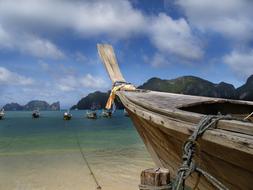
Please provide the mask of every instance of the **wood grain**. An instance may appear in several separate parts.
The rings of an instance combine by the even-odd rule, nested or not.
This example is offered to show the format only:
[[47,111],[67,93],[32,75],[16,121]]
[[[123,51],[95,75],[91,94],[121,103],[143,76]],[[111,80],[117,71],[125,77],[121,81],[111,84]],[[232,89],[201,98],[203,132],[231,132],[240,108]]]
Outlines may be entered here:
[[[118,95],[127,109],[141,137],[146,145],[148,150],[154,159],[155,163],[159,166],[168,168],[171,172],[172,177],[175,177],[178,168],[181,162],[182,148],[183,144],[192,132],[197,122],[193,122],[195,119],[184,118],[184,111],[180,117],[173,114],[164,114],[164,112],[154,112],[152,108],[151,112],[148,106],[142,106],[133,102],[127,96],[131,92],[117,92]],[[199,141],[200,147],[200,154],[196,158],[203,169],[209,172],[223,182],[231,189],[250,189],[253,185],[251,178],[253,179],[253,167],[252,163],[253,157],[253,136],[242,133],[238,133],[234,131],[222,129],[221,123],[219,129],[208,130]],[[202,177],[199,185],[199,189],[214,189],[212,185],[211,185]],[[187,184],[192,187],[194,186],[197,179],[197,175],[193,175],[187,180]],[[253,127],[252,123],[241,122],[241,126],[245,125],[247,127]],[[234,124],[236,129],[237,122],[229,121],[230,126]],[[143,100],[141,105],[145,103]]]
[[118,81],[125,82],[125,80],[122,75],[118,66],[118,65],[114,51],[111,45],[103,44],[98,44],[97,46],[99,55],[106,68],[110,78],[111,78],[112,82],[114,83]]

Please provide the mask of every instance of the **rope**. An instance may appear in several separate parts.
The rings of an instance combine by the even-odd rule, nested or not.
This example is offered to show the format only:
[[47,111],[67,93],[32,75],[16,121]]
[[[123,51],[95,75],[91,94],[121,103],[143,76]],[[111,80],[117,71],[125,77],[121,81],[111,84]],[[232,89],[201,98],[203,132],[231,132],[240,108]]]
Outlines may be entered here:
[[114,102],[116,94],[116,91],[121,91],[119,90],[128,91],[132,91],[136,90],[136,87],[134,86],[130,83],[128,83],[120,81],[116,81],[113,85],[113,88],[112,89],[109,97],[106,104],[106,109],[111,109],[111,107]]
[[253,117],[253,112],[251,113],[242,120],[248,120],[252,115]]
[[103,189],[102,188],[99,184],[99,183],[93,171],[92,170],[92,169],[84,153],[80,144],[80,142],[77,134],[76,133],[76,138],[80,153],[81,153],[82,157],[90,172],[91,176],[92,176],[94,181],[96,185],[96,189],[99,190]]
[[[183,162],[177,173],[176,179],[173,185],[173,190],[178,190],[182,188],[184,189],[185,184],[185,180],[194,172],[196,172],[200,175],[204,176],[213,186],[220,190],[228,190],[228,188],[221,183],[221,182],[211,175],[197,166],[196,162],[193,159],[195,153],[198,145],[197,141],[200,136],[202,136],[205,131],[215,125],[216,127],[217,122],[220,120],[230,120],[235,119],[230,116],[224,116],[220,115],[216,116],[210,115],[212,116],[207,116],[203,117],[192,134],[184,144],[183,147],[183,154],[182,158]],[[196,183],[194,188],[196,188],[200,180],[199,178]]]

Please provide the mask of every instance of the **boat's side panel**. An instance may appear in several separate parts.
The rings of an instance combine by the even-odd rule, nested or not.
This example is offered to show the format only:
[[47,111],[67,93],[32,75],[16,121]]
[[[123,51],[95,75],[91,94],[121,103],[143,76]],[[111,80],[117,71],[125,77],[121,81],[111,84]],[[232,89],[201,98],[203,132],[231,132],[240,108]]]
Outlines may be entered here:
[[[154,125],[150,125],[150,122],[148,122],[138,117],[134,114],[130,112],[129,112],[134,124],[139,134],[142,133],[141,137],[146,145],[148,150],[157,166],[160,167],[168,168],[170,171],[172,177],[174,178],[176,174],[178,166],[181,161],[181,159],[179,155],[181,155],[181,149],[180,145],[183,143],[173,138],[170,138],[164,133],[160,130]],[[205,189],[210,190],[214,188],[207,182],[206,182],[204,178],[201,178],[198,187],[200,189]],[[187,185],[191,186],[192,187],[194,186],[196,181],[197,181],[197,176],[195,175],[191,175],[187,181]]]
[[[131,118],[136,128],[147,147],[155,162],[158,166],[162,166],[167,168],[171,170],[172,177],[175,177],[177,170],[181,163],[182,148],[183,144],[187,137],[181,134],[177,134],[173,131],[167,129],[162,126],[149,121],[138,116],[134,113],[128,110]],[[200,166],[202,168],[208,172],[213,175],[225,184],[228,188],[233,189],[251,189],[253,185],[253,172],[244,168],[234,165],[219,158],[219,154],[227,154],[233,157],[240,162],[244,161],[250,163],[249,159],[253,160],[253,157],[244,160],[245,157],[237,151],[230,150],[217,144],[205,142],[200,141],[200,149],[195,158]],[[213,189],[212,185],[207,182],[204,177],[201,177],[198,185],[199,189]],[[192,187],[195,185],[198,176],[194,174],[187,179],[187,184]],[[214,152],[217,151],[217,158],[208,152]],[[211,151],[209,150],[214,149]]]
[[140,93],[139,92],[139,91],[134,92],[130,91],[131,92],[122,92],[130,99],[134,101],[139,101],[139,103],[150,107],[162,109],[166,110],[167,109],[169,110],[175,108],[188,106],[189,105],[193,105],[198,104],[202,102],[228,102],[245,105],[249,105],[253,106],[253,102],[247,101],[242,101],[226,99],[208,97],[198,96],[187,95],[181,94],[169,93],[152,91],[148,91]]

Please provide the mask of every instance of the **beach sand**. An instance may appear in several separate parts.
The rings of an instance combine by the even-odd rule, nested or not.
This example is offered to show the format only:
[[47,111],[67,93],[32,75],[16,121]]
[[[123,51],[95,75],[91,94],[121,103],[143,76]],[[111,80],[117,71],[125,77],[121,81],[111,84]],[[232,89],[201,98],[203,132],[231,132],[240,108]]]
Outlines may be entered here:
[[[20,153],[0,156],[0,189],[3,190],[91,190],[96,189],[96,185],[87,167],[78,150],[69,150],[71,151],[49,152],[45,152],[41,153],[37,152],[24,154]],[[115,152],[107,151],[89,153],[86,157],[97,179],[103,190],[137,190],[140,178],[140,172],[144,169],[155,166],[148,155],[144,153],[128,150],[129,151],[123,150],[115,154]]]

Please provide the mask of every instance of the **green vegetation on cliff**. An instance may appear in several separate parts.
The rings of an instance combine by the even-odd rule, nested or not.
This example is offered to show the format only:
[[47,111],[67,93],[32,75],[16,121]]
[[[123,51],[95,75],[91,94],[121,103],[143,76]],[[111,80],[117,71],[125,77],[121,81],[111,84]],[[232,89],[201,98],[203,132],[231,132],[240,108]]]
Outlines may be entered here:
[[218,84],[215,84],[206,80],[197,77],[191,76],[183,76],[185,77],[180,77],[175,79],[167,80],[165,80],[157,78],[152,78],[139,87],[139,88],[157,91],[174,93],[192,95],[202,96],[215,97],[222,98],[235,99],[236,97],[236,93],[235,89],[233,85],[222,82]]
[[[97,109],[101,109],[105,108],[106,103],[110,93],[110,91],[106,92],[102,92],[96,91],[96,92],[88,94],[88,95],[80,100],[76,105],[72,106],[71,110],[72,109],[80,109],[78,110],[86,109],[90,109],[91,107],[95,107]],[[117,108],[121,109],[123,106],[118,100],[115,101]]]
[[253,75],[251,75],[247,80],[247,82],[236,90],[237,95],[238,99],[244,100],[253,101]]

